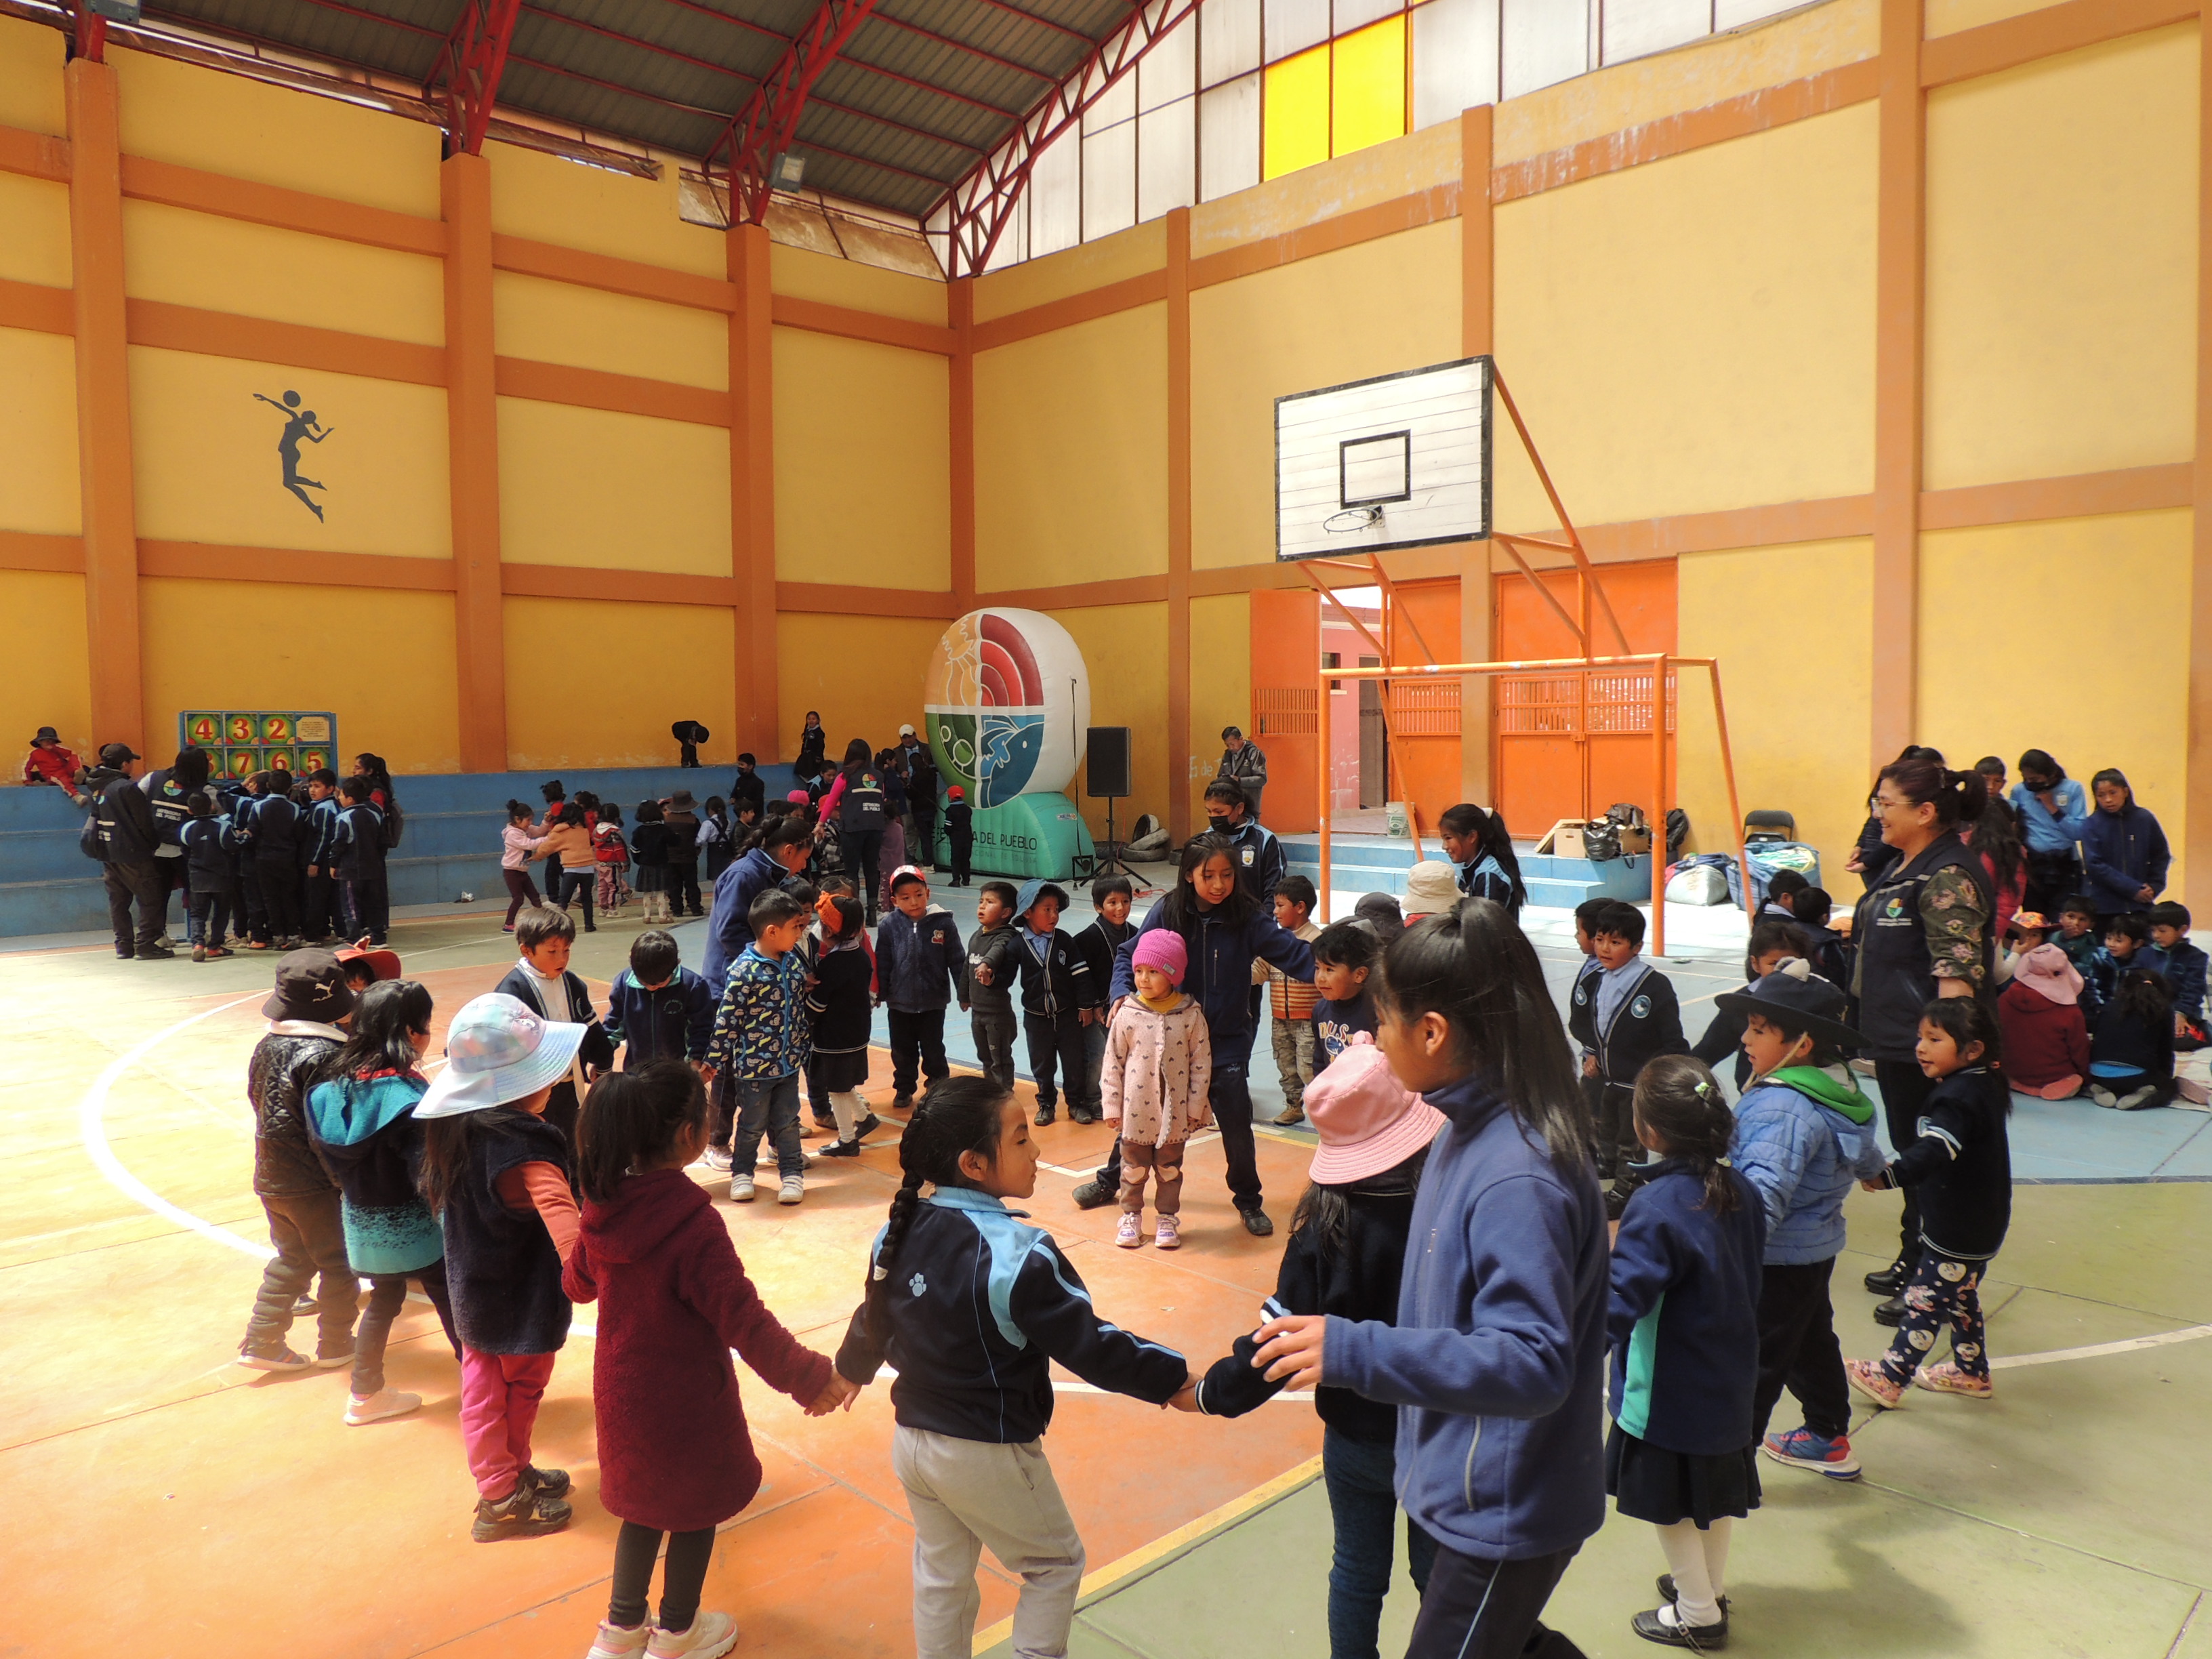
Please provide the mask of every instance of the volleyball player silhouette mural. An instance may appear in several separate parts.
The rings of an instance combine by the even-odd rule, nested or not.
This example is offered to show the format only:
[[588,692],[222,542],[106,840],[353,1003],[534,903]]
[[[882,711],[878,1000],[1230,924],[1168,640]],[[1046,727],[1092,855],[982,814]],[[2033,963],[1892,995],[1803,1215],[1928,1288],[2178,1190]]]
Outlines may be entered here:
[[287,417],[277,447],[283,465],[283,485],[321,520],[325,518],[322,506],[307,494],[308,489],[323,489],[327,487],[318,481],[302,477],[300,472],[300,444],[302,438],[319,446],[334,432],[319,425],[315,410],[301,409],[301,394],[295,389],[283,392],[281,401],[255,392],[253,398],[272,406]]

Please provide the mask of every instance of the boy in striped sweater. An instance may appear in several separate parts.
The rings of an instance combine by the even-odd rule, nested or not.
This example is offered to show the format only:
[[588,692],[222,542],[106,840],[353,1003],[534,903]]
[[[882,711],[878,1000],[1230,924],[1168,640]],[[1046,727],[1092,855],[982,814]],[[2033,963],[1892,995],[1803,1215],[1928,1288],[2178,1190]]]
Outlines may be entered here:
[[[1314,1077],[1316,1034],[1313,1017],[1318,994],[1312,982],[1291,979],[1279,969],[1255,958],[1253,966],[1254,984],[1267,984],[1271,999],[1273,1052],[1285,1103],[1285,1109],[1273,1120],[1279,1126],[1296,1125],[1304,1121],[1304,1089]],[[1318,896],[1311,880],[1302,875],[1290,874],[1279,880],[1272,902],[1277,924],[1310,945],[1322,931],[1310,918]]]

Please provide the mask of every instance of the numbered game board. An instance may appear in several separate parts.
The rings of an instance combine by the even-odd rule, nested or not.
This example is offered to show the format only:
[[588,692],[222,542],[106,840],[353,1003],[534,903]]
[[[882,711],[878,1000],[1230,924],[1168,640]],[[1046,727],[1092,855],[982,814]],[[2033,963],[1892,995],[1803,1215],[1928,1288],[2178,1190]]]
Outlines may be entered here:
[[337,768],[336,720],[330,712],[264,711],[192,711],[179,714],[180,744],[203,748],[216,757],[218,769],[232,778],[241,778],[258,770],[285,770],[296,777],[322,768]]

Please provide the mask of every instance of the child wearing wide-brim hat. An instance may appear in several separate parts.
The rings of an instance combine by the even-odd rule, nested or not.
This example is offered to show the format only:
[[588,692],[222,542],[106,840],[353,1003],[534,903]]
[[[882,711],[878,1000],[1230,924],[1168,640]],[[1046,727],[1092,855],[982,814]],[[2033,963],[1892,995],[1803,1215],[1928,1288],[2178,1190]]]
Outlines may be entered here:
[[2063,949],[2056,944],[2039,944],[2019,956],[2010,981],[1998,996],[1996,1011],[2002,1038],[2005,1076],[2012,1090],[2047,1100],[2069,1099],[2081,1094],[2091,1072],[2091,1044],[2080,1000],[2086,983]]
[[[1322,1139],[1310,1168],[1311,1183],[1297,1207],[1273,1296],[1260,1310],[1262,1321],[1295,1313],[1394,1324],[1415,1193],[1430,1146],[1447,1121],[1443,1114],[1400,1084],[1380,1050],[1363,1038],[1352,1043],[1306,1088],[1305,1112]],[[1397,1408],[1324,1384],[1313,1395],[1324,1425],[1322,1461],[1336,1542],[1329,1583],[1328,1627],[1337,1651],[1371,1650],[1392,1570]],[[1235,1417],[1255,1408],[1285,1386],[1252,1365],[1257,1339],[1248,1334],[1205,1374],[1197,1396],[1201,1411]],[[1407,1566],[1417,1589],[1425,1587],[1437,1545],[1418,1525],[1407,1524]]]
[[414,1110],[426,1127],[422,1176],[424,1195],[441,1217],[455,1328],[463,1344],[460,1429],[480,1496],[471,1528],[477,1542],[558,1530],[570,1517],[566,1471],[538,1468],[529,1462],[533,1424],[573,1311],[561,1282],[580,1227],[566,1139],[541,1115],[555,1085],[568,1074],[588,1027],[544,1020],[518,998],[496,993],[473,999],[456,1014],[447,1036],[447,1062]]
[[1408,924],[1423,915],[1449,912],[1464,896],[1458,888],[1455,866],[1438,860],[1425,860],[1413,865],[1407,873],[1402,903],[1402,916]]

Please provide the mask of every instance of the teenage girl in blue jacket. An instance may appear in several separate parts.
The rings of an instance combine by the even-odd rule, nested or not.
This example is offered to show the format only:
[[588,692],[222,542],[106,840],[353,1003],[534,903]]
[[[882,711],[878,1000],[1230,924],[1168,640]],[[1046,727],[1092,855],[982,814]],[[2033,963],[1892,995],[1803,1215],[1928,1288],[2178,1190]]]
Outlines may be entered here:
[[1732,1522],[1759,1504],[1753,1413],[1765,1222],[1758,1196],[1744,1177],[1725,1165],[1735,1122],[1719,1086],[1703,1063],[1687,1056],[1660,1056],[1642,1068],[1632,1097],[1636,1138],[1659,1161],[1626,1206],[1611,1260],[1608,1333],[1613,1352],[1610,1407],[1615,1423],[1607,1443],[1607,1486],[1622,1515],[1653,1523],[1672,1571],[1659,1581],[1662,1606],[1632,1617],[1633,1632],[1650,1642],[1702,1650],[1725,1644],[1729,1620],[1723,1584]]
[[1493,1659],[1579,1651],[1538,1620],[1558,1579],[1604,1516],[1601,1408],[1607,1350],[1607,1229],[1576,1064],[1534,949],[1503,906],[1471,897],[1405,930],[1385,955],[1377,1040],[1399,1081],[1445,1115],[1415,1200],[1395,1326],[1327,1316],[1288,1316],[1267,1322],[1254,1363],[1297,1389],[1325,1383],[1400,1407],[1395,1457],[1400,1495],[1407,1516],[1439,1543],[1407,1659]]

